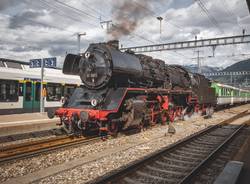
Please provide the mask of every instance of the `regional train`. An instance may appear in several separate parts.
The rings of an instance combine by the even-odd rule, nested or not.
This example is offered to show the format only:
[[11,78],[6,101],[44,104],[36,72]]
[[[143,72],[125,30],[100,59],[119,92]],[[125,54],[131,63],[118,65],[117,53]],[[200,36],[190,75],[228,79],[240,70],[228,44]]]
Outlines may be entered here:
[[[6,59],[0,58],[0,115],[17,113],[34,112],[38,112],[40,105],[40,77],[41,73],[39,68],[29,68],[29,63]],[[46,111],[50,108],[62,107],[62,100],[65,94],[71,95],[76,87],[83,85],[81,81],[77,76],[64,75],[61,70],[57,69],[45,69],[45,74],[43,84],[46,92],[45,99],[45,109]]]
[[95,43],[91,44],[83,55],[68,54],[65,59],[63,67],[63,73],[67,75],[75,75],[81,78],[83,85],[75,89],[72,95],[62,107],[57,109],[48,111],[48,117],[52,119],[55,115],[61,119],[61,123],[69,134],[80,135],[94,131],[98,131],[100,135],[116,135],[120,131],[136,128],[140,129],[146,126],[150,126],[159,123],[173,122],[176,118],[181,119],[185,116],[190,116],[195,112],[210,116],[214,108],[221,105],[231,105],[237,103],[247,103],[250,98],[250,91],[244,90],[221,84],[211,81],[202,75],[188,72],[185,68],[177,65],[167,65],[164,61],[140,54],[136,54],[130,51],[121,52],[118,47],[118,41],[111,41],[106,43]]

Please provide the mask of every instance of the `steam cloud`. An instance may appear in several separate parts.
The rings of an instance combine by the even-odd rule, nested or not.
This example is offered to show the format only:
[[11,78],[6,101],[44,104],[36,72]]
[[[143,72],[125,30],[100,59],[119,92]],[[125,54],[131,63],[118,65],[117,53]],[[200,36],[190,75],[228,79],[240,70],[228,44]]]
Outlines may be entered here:
[[112,27],[110,28],[108,32],[111,37],[112,35],[112,39],[118,39],[122,36],[124,36],[128,35],[135,30],[138,25],[142,23],[145,19],[146,18],[151,15],[152,17],[152,13],[149,12],[150,8],[150,2],[155,2],[152,0],[142,0],[144,1],[136,0],[120,0],[118,1],[114,1],[112,8],[112,15],[113,15],[112,19],[114,23]]

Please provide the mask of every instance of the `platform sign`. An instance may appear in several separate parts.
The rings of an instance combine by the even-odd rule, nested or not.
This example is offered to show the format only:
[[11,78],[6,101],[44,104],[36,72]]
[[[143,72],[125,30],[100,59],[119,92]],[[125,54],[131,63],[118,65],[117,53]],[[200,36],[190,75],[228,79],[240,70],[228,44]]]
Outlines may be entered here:
[[56,57],[51,57],[53,58],[44,58],[43,60],[45,69],[46,68],[56,68]]
[[30,62],[30,68],[41,68],[42,60],[43,59],[31,59]]
[[30,68],[41,68],[42,64],[43,61],[43,64],[44,68],[56,68],[56,57],[53,57],[51,58],[35,59],[31,59],[30,62]]

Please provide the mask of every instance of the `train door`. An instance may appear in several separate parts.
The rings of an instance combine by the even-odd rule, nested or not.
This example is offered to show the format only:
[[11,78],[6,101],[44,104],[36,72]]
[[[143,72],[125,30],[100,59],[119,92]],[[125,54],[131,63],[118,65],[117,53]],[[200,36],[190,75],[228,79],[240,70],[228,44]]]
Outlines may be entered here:
[[30,112],[34,112],[39,111],[40,103],[40,82],[26,81],[24,84],[24,94],[23,106],[25,110],[25,111]]
[[41,93],[40,88],[41,83],[39,82],[34,82],[33,86],[34,88],[34,95],[33,108],[34,110],[32,111],[39,111],[40,107],[40,91]]

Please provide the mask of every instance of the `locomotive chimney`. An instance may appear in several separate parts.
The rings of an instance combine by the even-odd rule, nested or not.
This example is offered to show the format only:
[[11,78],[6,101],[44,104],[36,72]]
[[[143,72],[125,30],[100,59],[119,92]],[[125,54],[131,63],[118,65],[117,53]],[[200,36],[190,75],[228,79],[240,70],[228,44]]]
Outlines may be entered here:
[[117,40],[111,40],[106,43],[109,45],[109,46],[114,48],[118,50],[119,48],[119,41]]

